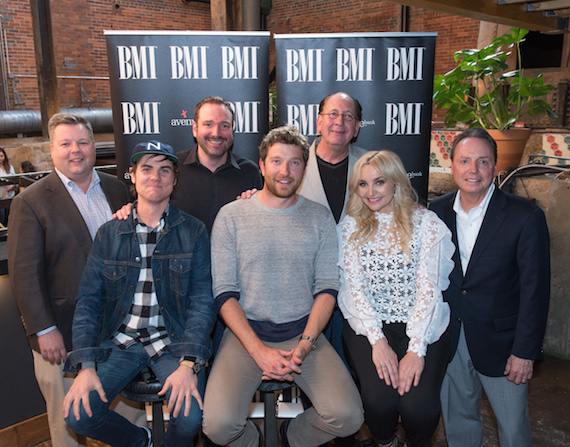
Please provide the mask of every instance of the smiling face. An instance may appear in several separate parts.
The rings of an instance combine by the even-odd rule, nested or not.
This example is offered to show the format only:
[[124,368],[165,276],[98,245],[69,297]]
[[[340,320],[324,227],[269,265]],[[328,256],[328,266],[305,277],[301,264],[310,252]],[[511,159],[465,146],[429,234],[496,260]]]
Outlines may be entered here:
[[206,103],[200,108],[198,118],[194,121],[193,130],[193,134],[197,141],[198,145],[198,156],[216,160],[222,159],[223,163],[227,157],[227,153],[233,144],[233,126],[232,115],[225,105],[213,103]]
[[302,150],[298,145],[279,143],[275,143],[269,147],[265,160],[260,160],[260,166],[262,174],[264,177],[264,191],[277,198],[289,198],[294,196],[302,181],[305,170],[305,164]]
[[393,212],[395,208],[394,193],[395,195],[395,185],[387,180],[382,172],[376,169],[371,164],[364,164],[360,171],[360,177],[358,182],[357,193],[365,205],[374,212],[387,213]]
[[[356,108],[353,100],[347,95],[343,93],[338,93],[331,96],[324,105],[322,111],[317,118],[317,131],[322,137],[321,144],[325,144],[328,147],[339,151],[348,149],[348,146],[351,142],[358,134],[361,122],[356,119]],[[355,117],[352,121],[347,120],[343,115],[349,114]],[[328,114],[332,112],[337,112],[338,116],[332,119]]]
[[469,137],[460,141],[455,148],[454,155],[451,166],[452,175],[461,192],[462,206],[464,206],[463,199],[468,200],[470,204],[470,208],[476,206],[482,201],[488,190],[494,178],[496,170],[496,164],[493,152],[487,141],[480,138],[475,138]]
[[59,124],[53,131],[50,147],[51,156],[55,167],[67,177],[81,187],[85,183],[89,184],[91,179],[93,167],[95,163],[95,145],[87,128],[82,124]]
[[150,154],[143,155],[131,169],[131,181],[135,186],[139,202],[145,202],[159,205],[169,201],[176,183],[176,179],[173,162],[169,159],[162,155]]

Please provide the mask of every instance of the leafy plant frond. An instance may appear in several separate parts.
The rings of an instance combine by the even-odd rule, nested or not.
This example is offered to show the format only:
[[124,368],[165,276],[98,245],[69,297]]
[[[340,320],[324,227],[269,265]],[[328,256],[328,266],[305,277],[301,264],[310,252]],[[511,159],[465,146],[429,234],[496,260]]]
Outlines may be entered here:
[[434,76],[434,87],[433,98],[436,108],[447,109],[445,120],[447,126],[453,126],[459,121],[470,125],[503,130],[509,128],[525,114],[533,116],[545,113],[552,118],[557,118],[548,103],[541,98],[553,90],[555,86],[545,85],[541,74],[535,78],[525,77],[522,69],[508,70],[507,58],[514,51],[520,68],[521,58],[520,45],[529,31],[525,29],[511,28],[510,32],[496,38],[487,46],[481,49],[465,49],[455,52],[454,57],[457,67],[445,74]]

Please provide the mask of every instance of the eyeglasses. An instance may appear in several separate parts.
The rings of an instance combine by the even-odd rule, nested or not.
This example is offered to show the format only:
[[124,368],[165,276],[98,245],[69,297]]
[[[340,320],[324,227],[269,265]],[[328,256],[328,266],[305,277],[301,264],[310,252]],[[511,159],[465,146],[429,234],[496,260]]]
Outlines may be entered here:
[[321,113],[321,115],[327,115],[331,118],[329,119],[335,120],[340,116],[342,116],[345,121],[349,121],[350,122],[356,119],[356,117],[350,113],[342,114],[336,111],[331,111],[333,112],[325,113]]

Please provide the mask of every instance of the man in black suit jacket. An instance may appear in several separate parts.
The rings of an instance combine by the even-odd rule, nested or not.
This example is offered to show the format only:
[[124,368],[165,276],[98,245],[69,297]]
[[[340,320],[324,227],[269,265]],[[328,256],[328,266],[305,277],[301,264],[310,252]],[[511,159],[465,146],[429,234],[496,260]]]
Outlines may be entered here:
[[451,152],[453,177],[459,188],[458,192],[448,194],[432,202],[431,207],[449,227],[458,250],[454,254],[455,267],[450,277],[451,285],[443,295],[451,308],[450,330],[455,354],[448,367],[441,392],[443,416],[449,447],[482,446],[483,424],[480,413],[481,387],[485,390],[497,419],[501,447],[519,447],[532,446],[527,403],[527,385],[533,374],[533,364],[540,356],[548,311],[550,287],[549,235],[544,214],[541,209],[526,200],[499,190],[492,184],[496,169],[496,143],[484,129],[470,129],[457,136]]
[[129,201],[130,197],[126,185],[110,175],[95,172],[95,146],[92,127],[80,114],[55,114],[49,122],[50,149],[55,169],[48,176],[27,188],[12,200],[9,223],[8,250],[9,274],[18,306],[33,353],[36,378],[46,402],[52,444],[59,447],[78,446],[78,442],[66,426],[63,416],[63,398],[73,379],[64,377],[62,368],[71,347],[71,326],[79,282],[98,226],[110,219],[113,212]]

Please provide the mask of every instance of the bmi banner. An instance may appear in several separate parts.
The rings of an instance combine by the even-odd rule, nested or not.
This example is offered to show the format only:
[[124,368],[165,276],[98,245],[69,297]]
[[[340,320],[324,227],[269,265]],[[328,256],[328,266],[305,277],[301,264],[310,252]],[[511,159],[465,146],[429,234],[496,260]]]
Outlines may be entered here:
[[143,141],[157,140],[170,144],[177,152],[194,146],[192,127],[194,106],[205,97],[215,95],[223,97],[233,105],[235,113],[234,151],[239,155],[257,161],[259,143],[268,130],[268,64],[269,32],[247,32],[105,31],[109,66],[118,175],[127,178],[131,152],[135,145]]
[[427,197],[433,80],[436,33],[358,33],[354,34],[311,34],[275,35],[278,116],[280,123],[296,124],[311,140],[317,136],[316,121],[320,101],[331,93],[343,91],[358,99],[363,109],[362,127],[355,144],[370,150],[388,149],[394,151],[402,158],[413,185],[423,199]]

